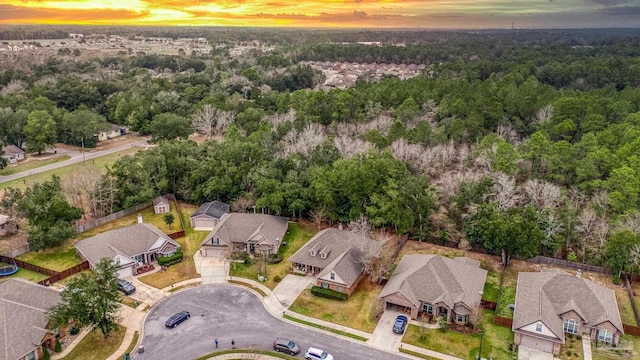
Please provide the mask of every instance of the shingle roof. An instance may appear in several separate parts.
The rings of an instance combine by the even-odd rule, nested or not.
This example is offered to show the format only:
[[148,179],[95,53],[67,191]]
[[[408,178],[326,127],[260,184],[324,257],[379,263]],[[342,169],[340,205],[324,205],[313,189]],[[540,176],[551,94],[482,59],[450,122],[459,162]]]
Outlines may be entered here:
[[559,316],[569,311],[575,311],[587,321],[587,326],[591,327],[607,321],[611,322],[623,334],[623,329],[614,292],[609,289],[584,278],[571,275],[558,269],[554,271],[530,272],[519,272],[516,296],[516,306],[513,319],[512,329],[517,329],[537,321],[543,321],[560,339],[564,341],[562,320]]
[[101,259],[106,258],[112,259],[117,255],[121,255],[129,258],[136,255],[147,252],[155,246],[159,240],[170,243],[179,248],[177,243],[153,225],[145,223],[138,223],[127,227],[111,230],[80,241],[75,244],[76,248],[83,254],[92,265],[96,265]]
[[25,151],[15,145],[8,145],[3,147],[3,150],[6,155],[13,155],[23,153],[25,153]]
[[384,297],[399,292],[417,307],[422,302],[434,304],[440,302],[446,304],[449,308],[453,309],[455,305],[461,303],[472,309],[479,305],[487,274],[486,270],[479,268],[479,261],[462,257],[451,259],[437,255],[408,254],[403,257],[389,280],[381,292],[380,297]]
[[207,202],[202,204],[191,216],[191,218],[201,215],[204,215],[212,217],[218,220],[220,220],[225,214],[229,212],[229,205],[225,203],[215,200],[217,201]]
[[169,204],[169,200],[163,196],[159,196],[153,200],[153,206],[154,206],[160,203],[164,203]]
[[358,260],[357,251],[359,250],[352,248],[339,256],[319,273],[316,277],[320,278],[333,271],[341,279],[347,287],[351,287],[362,273],[364,267]]
[[45,330],[47,323],[46,312],[52,306],[58,304],[61,300],[59,291],[21,279],[8,279],[0,284],[0,360],[14,360],[22,357],[38,347],[47,331]]
[[272,245],[277,249],[282,241],[287,230],[288,222],[287,218],[283,217],[264,214],[242,213],[230,213],[219,222],[214,229],[210,232],[202,243],[203,245],[216,236],[220,241],[220,244],[229,246],[235,242],[240,242],[244,243],[252,240],[257,243],[266,242]]

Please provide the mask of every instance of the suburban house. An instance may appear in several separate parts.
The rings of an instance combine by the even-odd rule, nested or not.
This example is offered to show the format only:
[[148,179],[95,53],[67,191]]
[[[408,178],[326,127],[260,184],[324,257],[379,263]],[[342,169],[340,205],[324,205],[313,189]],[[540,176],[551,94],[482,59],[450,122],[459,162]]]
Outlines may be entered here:
[[104,258],[112,259],[114,263],[119,264],[118,273],[118,278],[135,275],[138,267],[157,261],[157,258],[172,256],[178,252],[181,246],[153,225],[144,223],[138,223],[133,225],[108,231],[80,241],[75,244],[76,250],[80,257],[88,261],[92,269]]
[[3,236],[8,235],[14,233],[17,229],[17,224],[7,215],[0,214],[0,236]]
[[317,285],[350,295],[364,276],[364,267],[361,257],[362,252],[360,246],[364,245],[368,248],[379,247],[378,243],[371,239],[363,239],[369,244],[363,244],[360,236],[349,231],[333,228],[329,228],[320,231],[314,236],[290,258],[291,267],[294,272],[310,275],[316,277]]
[[282,217],[264,214],[242,213],[230,213],[222,218],[222,219],[208,235],[202,243],[200,249],[200,254],[204,256],[226,256],[232,252],[245,252],[251,254],[255,253],[268,255],[277,253],[284,237],[287,231],[288,222],[286,217]]
[[514,333],[514,342],[519,345],[558,355],[561,347],[565,342],[565,333],[589,336],[591,340],[616,344],[624,332],[614,291],[581,277],[580,272],[575,276],[556,269],[546,269],[540,272],[520,272],[518,276],[515,305],[512,327]]
[[114,138],[119,137],[128,133],[128,129],[125,127],[119,125],[113,124],[106,130],[102,131],[97,134],[98,140],[99,141],[106,141],[106,140]]
[[61,301],[60,293],[56,290],[22,279],[8,279],[0,284],[0,350],[0,360],[20,360],[43,359],[43,348],[47,347],[50,354],[54,351],[56,339],[64,337],[66,333],[65,329],[51,328],[46,316],[48,309]]
[[20,147],[13,145],[3,146],[4,156],[8,161],[8,163],[12,164],[25,159],[25,151],[20,148]]
[[170,203],[168,199],[163,196],[159,196],[153,200],[153,203],[154,213],[157,214],[167,213],[170,212]]
[[480,307],[482,294],[488,271],[480,268],[480,262],[471,258],[459,257],[452,259],[437,255],[408,254],[402,258],[390,279],[381,291],[380,297],[385,303],[385,308],[410,313],[411,319],[417,319],[419,315],[439,318],[444,317],[449,322],[453,322],[457,324],[465,324],[473,320],[472,316]]
[[190,220],[191,227],[197,230],[202,230],[211,231],[222,219],[225,215],[229,213],[229,205],[216,200],[217,201],[207,202],[203,204],[191,215]]

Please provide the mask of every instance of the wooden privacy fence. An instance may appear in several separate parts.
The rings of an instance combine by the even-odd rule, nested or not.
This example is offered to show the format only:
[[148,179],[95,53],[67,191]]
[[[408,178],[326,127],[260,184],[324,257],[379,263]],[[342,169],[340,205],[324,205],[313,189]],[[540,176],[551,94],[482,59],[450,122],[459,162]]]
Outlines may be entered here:
[[123,217],[139,211],[148,207],[152,205],[152,201],[149,201],[144,203],[138,204],[130,208],[125,209],[106,216],[101,218],[95,219],[86,223],[76,226],[76,232],[80,233]]
[[494,318],[493,323],[496,325],[503,326],[511,328],[512,327],[513,319],[503,317],[495,315]]
[[48,269],[32,264],[11,257],[0,255],[0,261],[11,264],[15,262],[16,265],[20,268],[40,273],[45,275],[52,276],[56,274],[57,272],[53,270]]
[[623,329],[625,334],[635,336],[640,336],[640,327],[635,326],[626,324],[623,324]]
[[172,239],[176,239],[185,236],[185,231],[183,230],[180,231],[168,234],[166,235]]
[[490,301],[486,300],[481,300],[481,307],[495,312],[495,311],[497,307],[497,303],[495,302]]
[[609,270],[603,267],[597,266],[581,263],[547,257],[541,256],[537,256],[526,261],[540,264],[544,264],[567,268],[604,274],[613,274]]
[[70,268],[66,269],[51,276],[50,277],[39,282],[38,283],[42,285],[48,286],[51,284],[71,276],[80,272],[86,270],[90,268],[89,261],[85,261],[81,263]]

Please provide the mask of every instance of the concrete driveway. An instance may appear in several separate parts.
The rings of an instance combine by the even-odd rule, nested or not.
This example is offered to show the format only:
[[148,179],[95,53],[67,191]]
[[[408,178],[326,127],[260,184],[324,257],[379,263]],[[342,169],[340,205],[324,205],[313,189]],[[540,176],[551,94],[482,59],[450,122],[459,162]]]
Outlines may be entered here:
[[397,315],[407,315],[402,313],[390,311],[386,310],[382,315],[371,337],[367,342],[367,344],[383,349],[393,351],[397,351],[400,346],[403,336],[403,334],[397,334],[393,332],[393,325]]
[[537,350],[522,346],[518,346],[518,360],[554,360],[553,354],[548,353]]
[[136,287],[136,291],[128,296],[140,302],[148,305],[152,305],[160,301],[164,298],[169,295],[169,293],[146,284],[142,282],[133,276],[129,276],[124,279],[130,282]]
[[301,276],[288,274],[280,281],[273,291],[280,303],[286,308],[288,308],[306,288],[310,288],[314,284],[315,278],[310,276]]
[[229,270],[229,262],[223,257],[206,257],[201,255],[200,252],[196,252],[193,257],[197,273],[201,275],[201,282],[203,285],[210,284],[223,284],[228,282]]

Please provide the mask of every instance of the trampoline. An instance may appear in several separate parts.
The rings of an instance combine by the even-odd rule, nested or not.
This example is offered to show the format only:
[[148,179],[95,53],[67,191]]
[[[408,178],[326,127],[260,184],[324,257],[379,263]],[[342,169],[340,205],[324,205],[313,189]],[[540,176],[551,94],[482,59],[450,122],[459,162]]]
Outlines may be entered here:
[[14,265],[9,264],[0,266],[0,276],[9,276],[15,274],[19,269],[17,265],[15,264],[15,260],[13,264]]

